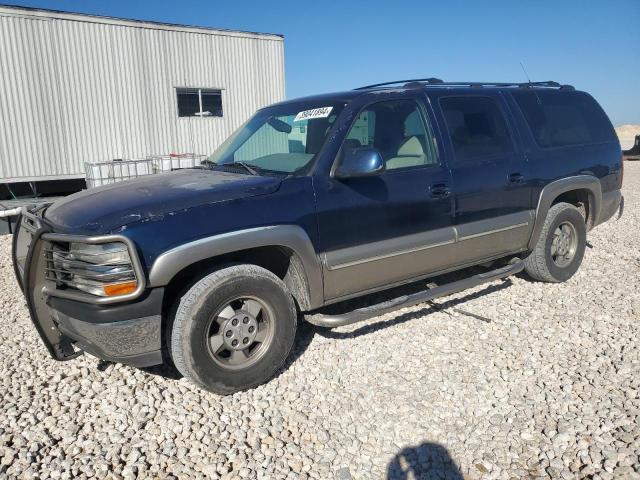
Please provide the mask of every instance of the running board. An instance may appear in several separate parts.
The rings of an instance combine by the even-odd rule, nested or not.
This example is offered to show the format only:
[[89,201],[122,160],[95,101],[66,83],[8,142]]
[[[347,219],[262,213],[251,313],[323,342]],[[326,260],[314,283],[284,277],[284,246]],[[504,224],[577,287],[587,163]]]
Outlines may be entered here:
[[515,262],[500,268],[436,287],[423,291],[403,296],[390,300],[337,315],[330,315],[319,313],[305,315],[305,320],[315,325],[330,328],[348,325],[388,313],[403,308],[412,306],[432,300],[436,298],[449,295],[512,275],[519,273],[524,269],[524,264],[518,258]]

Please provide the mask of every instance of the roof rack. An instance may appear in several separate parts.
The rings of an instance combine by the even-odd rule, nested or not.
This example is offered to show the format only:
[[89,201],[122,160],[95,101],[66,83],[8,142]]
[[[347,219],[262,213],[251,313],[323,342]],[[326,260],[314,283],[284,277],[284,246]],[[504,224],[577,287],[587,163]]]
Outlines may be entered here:
[[386,82],[374,84],[356,88],[353,90],[361,90],[383,86],[387,86],[397,84],[403,84],[408,85],[414,83],[420,83],[420,85],[435,84],[443,84],[443,80],[433,77],[428,78],[411,79]]
[[453,87],[506,87],[529,88],[533,87],[552,88],[557,88],[563,90],[574,90],[574,87],[570,85],[564,85],[554,81],[527,82],[523,83],[511,82],[445,82],[437,78],[427,78],[423,79],[401,80],[368,85],[354,90],[361,90],[385,86],[400,84],[405,88],[440,87],[444,86]]

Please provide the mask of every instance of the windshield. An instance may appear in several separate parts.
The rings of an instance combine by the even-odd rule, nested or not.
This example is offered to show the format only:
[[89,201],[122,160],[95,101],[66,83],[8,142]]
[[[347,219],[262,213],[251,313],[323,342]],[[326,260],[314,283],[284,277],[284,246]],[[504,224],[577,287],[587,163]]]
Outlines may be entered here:
[[263,173],[291,174],[303,171],[312,161],[321,148],[331,127],[345,104],[327,103],[306,103],[279,105],[260,110],[220,146],[205,162],[214,167],[240,167],[251,173]]

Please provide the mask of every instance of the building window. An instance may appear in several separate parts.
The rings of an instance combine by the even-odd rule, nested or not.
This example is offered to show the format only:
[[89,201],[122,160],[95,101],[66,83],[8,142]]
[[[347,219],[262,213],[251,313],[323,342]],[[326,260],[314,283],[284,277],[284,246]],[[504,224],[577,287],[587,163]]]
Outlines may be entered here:
[[222,98],[222,90],[197,88],[176,88],[178,112],[178,117],[190,117],[194,116],[203,117],[208,117],[212,116],[219,117],[223,117]]

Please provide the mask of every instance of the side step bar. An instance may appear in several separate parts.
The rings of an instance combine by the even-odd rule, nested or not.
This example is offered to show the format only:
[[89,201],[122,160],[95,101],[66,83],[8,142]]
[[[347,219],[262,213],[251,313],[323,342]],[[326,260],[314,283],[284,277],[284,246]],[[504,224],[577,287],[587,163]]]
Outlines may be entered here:
[[432,300],[436,298],[449,295],[512,275],[519,273],[525,268],[522,261],[518,259],[512,263],[500,268],[426,290],[397,298],[337,315],[330,315],[319,313],[305,315],[305,320],[318,326],[331,328],[348,325],[388,313],[395,310],[412,306]]

